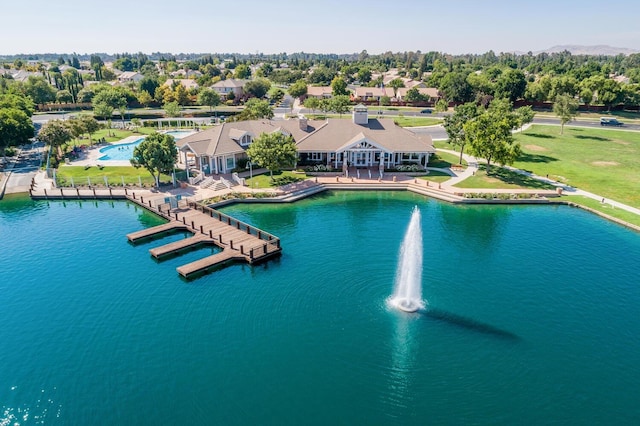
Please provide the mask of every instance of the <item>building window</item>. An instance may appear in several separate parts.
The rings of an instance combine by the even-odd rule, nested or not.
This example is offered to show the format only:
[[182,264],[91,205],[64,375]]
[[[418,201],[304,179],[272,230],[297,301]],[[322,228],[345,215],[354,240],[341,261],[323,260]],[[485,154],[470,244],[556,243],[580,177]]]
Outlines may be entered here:
[[403,153],[402,156],[402,160],[411,160],[415,161],[419,160],[419,154],[417,153]]
[[232,157],[227,157],[226,160],[226,169],[229,170],[233,169],[235,166],[234,158]]
[[323,158],[323,154],[318,152],[314,152],[310,154],[310,159],[313,161],[321,161]]
[[246,134],[242,136],[240,140],[240,145],[243,146],[249,146],[252,141],[251,135],[247,134]]

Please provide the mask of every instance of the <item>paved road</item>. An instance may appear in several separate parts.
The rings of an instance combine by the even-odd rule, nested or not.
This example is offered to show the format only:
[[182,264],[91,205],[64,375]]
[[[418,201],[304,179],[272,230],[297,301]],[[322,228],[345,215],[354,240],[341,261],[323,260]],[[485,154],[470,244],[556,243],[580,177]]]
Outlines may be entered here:
[[44,144],[41,142],[37,142],[30,145],[24,146],[20,151],[12,166],[7,169],[11,172],[5,188],[5,193],[27,192],[31,184],[33,178],[42,164]]

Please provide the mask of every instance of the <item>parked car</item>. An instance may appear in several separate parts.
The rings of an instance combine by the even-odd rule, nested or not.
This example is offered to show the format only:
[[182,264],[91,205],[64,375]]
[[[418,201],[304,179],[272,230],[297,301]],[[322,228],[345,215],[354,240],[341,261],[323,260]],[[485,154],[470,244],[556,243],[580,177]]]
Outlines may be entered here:
[[624,124],[615,118],[601,117],[600,120],[600,124],[603,126],[621,126]]
[[431,114],[432,112],[432,110],[430,109],[424,109],[419,112],[422,114]]

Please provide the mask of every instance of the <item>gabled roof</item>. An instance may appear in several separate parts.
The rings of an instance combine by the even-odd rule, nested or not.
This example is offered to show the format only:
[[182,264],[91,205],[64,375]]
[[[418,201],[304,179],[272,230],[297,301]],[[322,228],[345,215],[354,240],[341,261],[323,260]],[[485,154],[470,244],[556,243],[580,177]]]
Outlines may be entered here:
[[333,91],[332,87],[328,86],[314,86],[308,85],[307,88],[307,96],[328,96],[332,95]]
[[379,97],[386,96],[393,97],[394,93],[393,88],[388,87],[379,88],[381,87],[361,87],[363,86],[355,88],[355,98],[370,97]]
[[301,140],[296,139],[299,152],[335,152],[346,149],[350,146],[364,140],[386,152],[435,152],[431,137],[427,135],[419,135],[396,125],[392,119],[369,119],[367,125],[358,125],[349,120],[333,119],[328,121],[316,131]]
[[[286,131],[297,141],[303,139],[314,131],[325,122],[308,120],[308,125],[306,130],[301,129],[298,120],[289,120],[274,122],[267,120],[252,120],[250,121],[228,122],[204,131],[188,136],[176,141],[177,146],[181,149],[191,149],[195,154],[212,156],[236,154],[244,152],[244,148],[238,142],[241,137],[248,133],[257,138],[261,133],[271,133],[275,131]],[[206,148],[202,148],[201,141],[206,141]]]
[[266,120],[257,120],[226,123],[186,137],[175,142],[181,150],[190,150],[199,155],[215,156],[239,154],[244,152],[244,148],[238,142],[241,137],[247,133],[257,137],[262,133],[287,132],[293,137],[300,152],[338,152],[353,148],[364,142],[386,152],[435,152],[431,137],[427,135],[419,135],[396,125],[391,119],[369,119],[367,125],[360,125],[346,119],[331,119],[326,121],[308,120],[306,129],[300,129],[300,120],[289,120],[273,122]]
[[198,88],[198,85],[196,81],[192,79],[167,79],[163,85],[164,86],[172,86],[173,82],[177,82],[179,83],[187,89]]
[[243,88],[248,81],[249,80],[239,79],[227,79],[225,80],[221,80],[213,84],[211,87],[216,88]]

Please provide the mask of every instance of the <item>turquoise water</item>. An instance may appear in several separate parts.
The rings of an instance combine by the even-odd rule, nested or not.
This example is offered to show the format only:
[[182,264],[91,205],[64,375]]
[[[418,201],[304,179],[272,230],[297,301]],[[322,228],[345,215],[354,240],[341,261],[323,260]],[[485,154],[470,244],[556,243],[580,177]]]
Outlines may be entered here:
[[[99,150],[100,153],[104,154],[97,159],[103,161],[117,160],[122,161],[129,161],[133,155],[133,151],[140,143],[144,138],[143,137],[131,142],[107,146]],[[177,140],[193,133],[192,131],[170,131],[165,133],[171,135]]]
[[[208,248],[158,263],[149,256],[148,249],[185,236],[181,234],[133,247],[124,235],[158,223],[159,219],[125,202],[47,202],[5,197],[0,203],[0,305],[3,319],[0,323],[0,424],[324,424],[637,424],[640,420],[637,396],[640,385],[640,288],[640,235],[579,210],[566,207],[512,206],[452,206],[407,193],[345,193],[339,192],[288,205],[236,205],[224,211],[282,238],[283,256],[259,266],[235,265],[190,282],[182,281],[174,268],[211,252]],[[421,207],[424,240],[423,295],[428,304],[427,314],[409,315],[388,310],[384,302],[392,291],[399,248],[414,205]]]
[[123,143],[114,145],[110,145],[100,149],[99,152],[105,155],[103,155],[98,158],[98,160],[103,161],[117,160],[122,161],[126,161],[130,160],[133,154],[133,150],[141,143],[144,138],[140,138],[130,143]]

